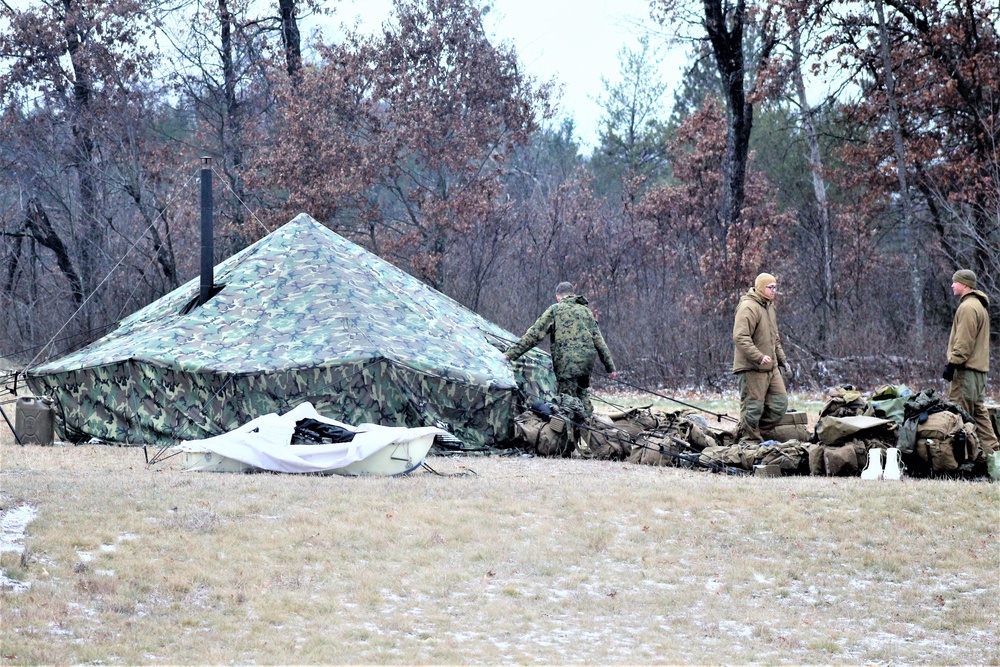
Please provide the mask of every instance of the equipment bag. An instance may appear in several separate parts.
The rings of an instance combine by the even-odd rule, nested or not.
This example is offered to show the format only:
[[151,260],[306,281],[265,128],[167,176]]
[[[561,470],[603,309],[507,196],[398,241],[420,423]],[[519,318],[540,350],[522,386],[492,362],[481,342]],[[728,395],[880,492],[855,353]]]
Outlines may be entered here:
[[779,423],[770,429],[761,429],[761,435],[767,440],[776,440],[782,443],[794,440],[801,442],[808,442],[811,436],[808,426],[808,418],[807,413],[789,410],[784,415]]
[[539,456],[548,457],[569,457],[572,453],[576,443],[575,428],[560,417],[554,416],[540,429],[535,450]]
[[[616,426],[610,418],[604,415],[594,414],[587,420],[581,436],[581,442],[578,446],[581,456],[601,460],[623,460],[628,458],[632,444],[629,434]],[[586,441],[586,447],[582,442]]]
[[[939,472],[952,472],[968,459],[966,432],[963,429],[963,420],[961,416],[946,410],[929,414],[924,422],[917,425],[915,452],[918,459],[929,464],[932,471]],[[958,437],[961,432],[963,437]]]
[[851,440],[840,446],[824,446],[823,454],[825,471],[827,476],[855,476],[859,474],[861,469],[860,462],[866,454],[867,449],[863,441]]
[[669,452],[677,453],[678,449],[669,438],[652,435],[643,435],[637,439],[636,443],[632,445],[632,450],[628,458],[629,462],[633,463],[657,466],[675,466],[677,461],[675,456],[671,456]]
[[524,442],[529,449],[533,449],[537,446],[539,434],[542,428],[547,424],[547,420],[532,410],[528,410],[515,417],[514,423],[515,429],[515,438]]

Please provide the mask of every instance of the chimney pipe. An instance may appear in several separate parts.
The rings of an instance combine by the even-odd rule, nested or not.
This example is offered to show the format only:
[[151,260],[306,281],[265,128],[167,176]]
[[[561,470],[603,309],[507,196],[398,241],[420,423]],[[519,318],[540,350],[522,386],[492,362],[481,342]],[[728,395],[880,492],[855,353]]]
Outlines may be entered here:
[[214,253],[212,177],[211,157],[202,157],[201,182],[201,269],[200,292],[198,302],[199,306],[208,301],[212,295],[214,284],[214,270],[213,257]]

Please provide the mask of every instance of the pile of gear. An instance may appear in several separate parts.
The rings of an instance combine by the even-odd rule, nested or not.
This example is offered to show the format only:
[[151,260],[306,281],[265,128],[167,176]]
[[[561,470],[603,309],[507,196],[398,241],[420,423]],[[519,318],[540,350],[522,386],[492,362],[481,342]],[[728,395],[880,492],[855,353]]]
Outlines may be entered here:
[[[710,424],[693,409],[667,411],[646,406],[590,416],[578,399],[564,395],[551,402],[537,402],[515,419],[515,445],[537,456],[585,458],[697,469],[734,474],[749,474],[764,466],[783,475],[859,476],[869,460],[895,460],[896,450],[908,477],[1000,477],[1000,451],[989,456],[980,447],[973,419],[958,406],[927,390],[914,393],[904,385],[882,387],[867,397],[850,385],[831,389],[814,428],[810,430],[806,413],[789,411],[779,425],[762,435],[767,439],[761,443],[736,442],[736,425]],[[991,413],[995,429],[1000,432],[998,412]]]

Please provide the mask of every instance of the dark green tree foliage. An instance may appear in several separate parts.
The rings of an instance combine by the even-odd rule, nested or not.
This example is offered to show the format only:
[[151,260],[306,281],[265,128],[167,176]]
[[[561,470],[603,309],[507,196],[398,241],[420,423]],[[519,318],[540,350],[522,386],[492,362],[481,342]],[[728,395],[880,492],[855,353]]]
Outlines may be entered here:
[[714,97],[719,100],[723,100],[722,83],[708,45],[702,41],[695,44],[684,70],[684,74],[674,96],[668,127],[675,130],[686,119],[700,110],[704,105],[707,97]]
[[662,179],[667,168],[666,155],[667,126],[663,119],[667,86],[661,75],[664,60],[658,50],[652,47],[648,36],[639,39],[638,49],[623,48],[619,54],[620,81],[614,82],[603,79],[604,93],[600,100],[603,111],[599,141],[590,162],[590,167],[601,194],[612,198],[625,197],[629,206],[648,185]]

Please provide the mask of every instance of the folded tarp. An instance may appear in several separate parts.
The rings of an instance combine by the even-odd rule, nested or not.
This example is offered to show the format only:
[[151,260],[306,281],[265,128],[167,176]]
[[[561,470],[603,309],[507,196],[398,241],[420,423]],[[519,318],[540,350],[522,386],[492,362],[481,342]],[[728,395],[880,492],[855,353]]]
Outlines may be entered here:
[[[267,471],[290,473],[317,473],[330,472],[362,460],[388,446],[408,443],[427,435],[448,435],[447,431],[433,427],[408,428],[404,427],[390,427],[373,424],[349,425],[320,415],[311,403],[306,402],[282,415],[271,413],[257,418],[232,431],[206,439],[184,441],[176,447],[179,451],[194,452],[209,452]],[[297,422],[303,419],[312,419],[354,432],[356,436],[349,442],[325,444],[291,445]]]

